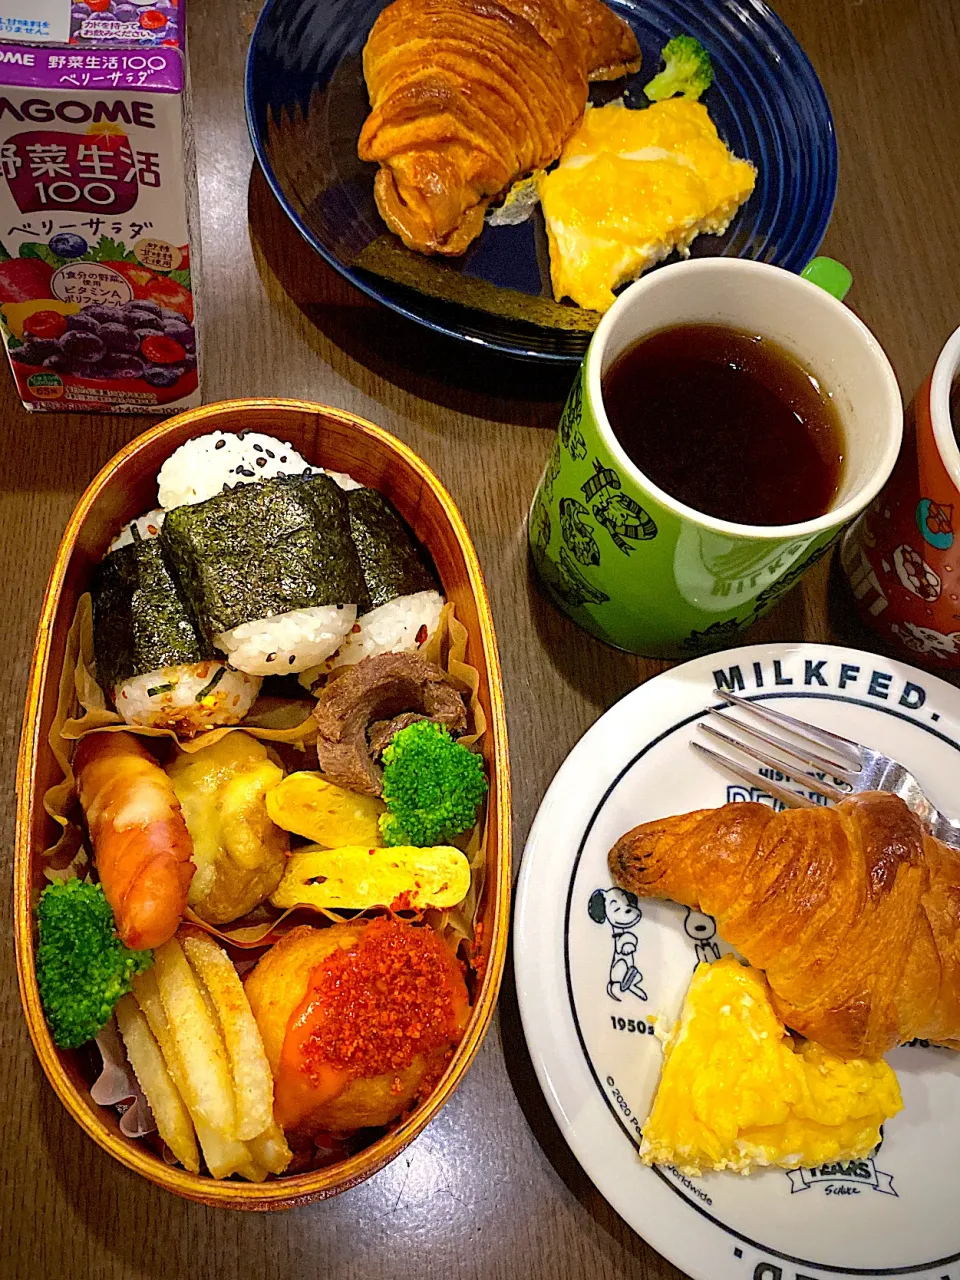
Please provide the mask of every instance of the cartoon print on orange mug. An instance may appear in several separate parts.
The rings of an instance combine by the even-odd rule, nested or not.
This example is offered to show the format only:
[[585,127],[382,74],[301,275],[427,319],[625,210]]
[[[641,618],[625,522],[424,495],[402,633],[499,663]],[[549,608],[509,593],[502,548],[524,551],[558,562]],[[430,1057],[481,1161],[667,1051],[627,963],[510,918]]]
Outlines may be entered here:
[[902,627],[896,623],[892,624],[891,630],[905,646],[918,654],[943,659],[960,654],[960,631],[944,634],[933,629],[919,625],[907,620]]
[[916,512],[917,526],[925,541],[939,550],[950,549],[954,539],[953,518],[953,504],[941,504],[929,498],[922,498],[918,504]]
[[925,601],[932,602],[939,598],[942,589],[941,578],[912,547],[905,543],[897,547],[893,554],[894,567],[901,584],[912,594]]
[[944,346],[930,376],[924,381],[907,410],[903,446],[893,473],[876,500],[846,532],[840,558],[862,620],[884,636],[909,661],[918,661],[935,669],[960,669],[960,563],[955,515],[960,508],[960,412],[955,388],[960,384],[960,332],[958,328]]
[[[874,569],[863,548],[852,543],[846,543],[841,549],[841,561],[855,598],[862,613],[874,618],[888,608],[889,600]],[[871,535],[867,534],[864,541]]]

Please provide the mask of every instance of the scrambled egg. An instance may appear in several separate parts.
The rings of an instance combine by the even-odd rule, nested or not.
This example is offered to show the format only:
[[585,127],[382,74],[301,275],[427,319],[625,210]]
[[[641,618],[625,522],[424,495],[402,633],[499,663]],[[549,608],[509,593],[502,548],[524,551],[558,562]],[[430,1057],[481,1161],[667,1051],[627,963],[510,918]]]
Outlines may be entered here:
[[756,179],[755,166],[730,154],[702,103],[675,97],[636,111],[617,103],[587,110],[579,128],[564,147],[559,166],[540,181],[540,197],[548,231],[553,289],[556,299],[568,296],[580,306],[605,311],[614,302],[613,290],[676,250],[685,256],[698,233],[723,234],[740,205],[752,194]]
[[797,1168],[862,1158],[879,1145],[881,1124],[903,1108],[895,1072],[884,1061],[842,1060],[813,1042],[794,1041],[774,1014],[765,976],[728,955],[711,965],[700,963],[690,984],[679,1023],[666,1042],[662,1076],[650,1116],[644,1127],[640,1156],[646,1164],[671,1164],[693,1177],[707,1170],[727,1169],[746,1174],[763,1165]]

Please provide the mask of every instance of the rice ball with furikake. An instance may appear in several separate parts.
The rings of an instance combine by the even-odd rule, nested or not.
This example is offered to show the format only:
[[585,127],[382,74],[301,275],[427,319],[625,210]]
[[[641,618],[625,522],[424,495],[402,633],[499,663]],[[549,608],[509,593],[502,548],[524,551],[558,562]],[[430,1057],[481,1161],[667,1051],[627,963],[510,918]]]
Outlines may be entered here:
[[95,573],[92,590],[94,647],[98,682],[127,724],[171,729],[181,737],[190,737],[204,729],[237,723],[248,713],[260,690],[260,679],[228,667],[199,632],[191,607],[183,597],[155,535],[127,541],[108,554]]
[[108,552],[112,552],[133,542],[149,540],[158,537],[166,513],[163,509],[157,508],[124,525],[109,545]]
[[323,661],[351,630],[358,612],[369,605],[360,563],[351,536],[345,494],[329,476],[318,474],[252,483],[227,490],[204,502],[175,508],[166,518],[159,538],[185,596],[190,600],[204,638],[228,655],[230,664],[250,674],[294,674]]

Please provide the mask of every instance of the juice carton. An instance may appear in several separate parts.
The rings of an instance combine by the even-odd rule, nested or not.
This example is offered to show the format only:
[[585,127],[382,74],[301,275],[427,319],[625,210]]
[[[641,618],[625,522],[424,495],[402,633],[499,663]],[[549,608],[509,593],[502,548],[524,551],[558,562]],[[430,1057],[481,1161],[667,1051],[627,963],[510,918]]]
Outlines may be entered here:
[[0,37],[18,41],[0,44],[0,326],[23,403],[28,409],[115,412],[167,412],[199,403],[190,226],[195,195],[190,158],[185,153],[185,0],[0,0]]

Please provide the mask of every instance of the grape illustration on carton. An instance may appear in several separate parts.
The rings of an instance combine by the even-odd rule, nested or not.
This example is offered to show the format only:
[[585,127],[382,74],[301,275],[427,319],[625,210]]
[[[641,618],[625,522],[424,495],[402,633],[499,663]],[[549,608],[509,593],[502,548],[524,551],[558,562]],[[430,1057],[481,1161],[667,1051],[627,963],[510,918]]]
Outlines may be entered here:
[[[68,36],[64,43],[0,43],[0,325],[22,400],[28,409],[164,413],[199,403],[198,362],[189,222],[193,185],[183,148],[186,77],[183,48],[184,0],[60,0],[52,0],[28,21],[55,24],[66,14]],[[0,0],[0,36],[17,24]]]

